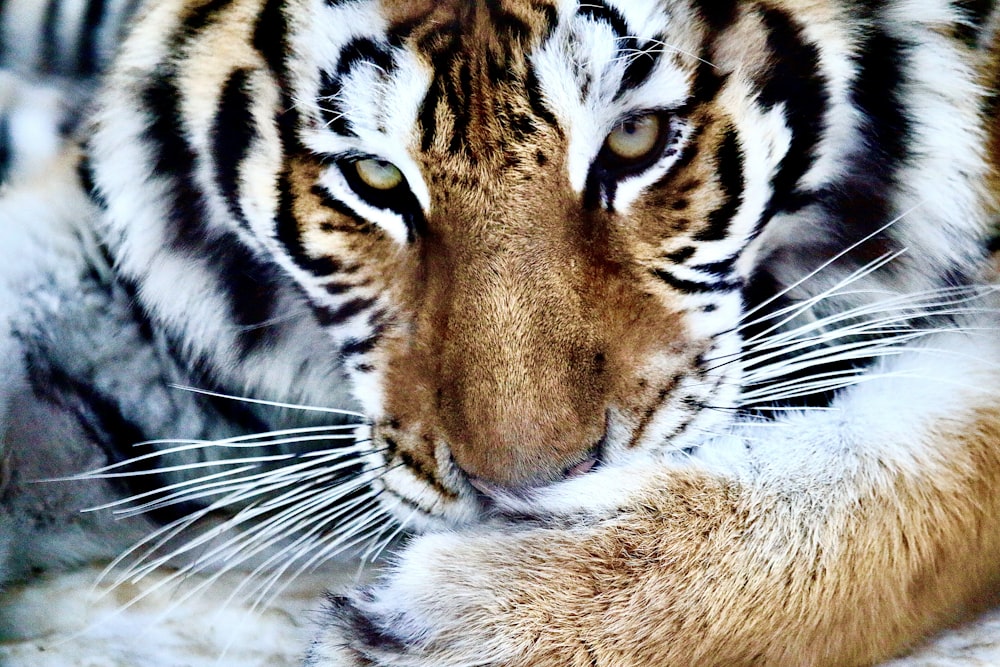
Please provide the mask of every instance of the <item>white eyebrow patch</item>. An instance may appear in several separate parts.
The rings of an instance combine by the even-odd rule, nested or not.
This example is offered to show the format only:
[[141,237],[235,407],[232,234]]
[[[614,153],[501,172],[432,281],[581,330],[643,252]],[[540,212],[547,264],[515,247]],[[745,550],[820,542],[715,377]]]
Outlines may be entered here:
[[[330,4],[322,0],[312,0],[311,20],[300,22],[293,31],[292,48],[297,55],[292,73],[296,107],[304,119],[298,137],[306,149],[325,158],[346,156],[374,158],[392,163],[402,173],[418,203],[427,213],[431,203],[429,190],[411,151],[419,142],[419,112],[432,80],[430,68],[415,54],[403,46],[390,42],[387,35],[388,25],[375,1]],[[384,229],[395,239],[406,236],[400,231],[404,224],[396,213],[371,207],[360,199],[344,180],[337,167],[330,166],[320,183],[331,195]]]
[[[568,136],[568,173],[571,186],[576,192],[583,192],[592,163],[608,135],[624,117],[639,112],[680,107],[688,99],[692,68],[679,68],[679,58],[692,58],[684,47],[671,45],[670,29],[676,23],[660,3],[647,0],[618,3],[582,0],[560,4],[558,25],[547,40],[531,57],[542,95]],[[629,86],[626,82],[630,64],[636,58],[650,58],[650,53],[656,54],[652,68],[637,86]]]

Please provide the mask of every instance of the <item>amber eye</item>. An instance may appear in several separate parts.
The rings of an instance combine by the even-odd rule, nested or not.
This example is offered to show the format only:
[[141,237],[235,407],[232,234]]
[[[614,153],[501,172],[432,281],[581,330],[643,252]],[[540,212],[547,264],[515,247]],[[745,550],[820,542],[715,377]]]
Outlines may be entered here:
[[380,191],[390,191],[404,183],[404,177],[400,170],[390,162],[371,158],[354,161],[354,168],[361,181],[367,186]]
[[662,120],[658,114],[647,114],[622,121],[607,137],[605,143],[607,149],[611,155],[620,160],[630,162],[641,160],[647,157],[660,145]]

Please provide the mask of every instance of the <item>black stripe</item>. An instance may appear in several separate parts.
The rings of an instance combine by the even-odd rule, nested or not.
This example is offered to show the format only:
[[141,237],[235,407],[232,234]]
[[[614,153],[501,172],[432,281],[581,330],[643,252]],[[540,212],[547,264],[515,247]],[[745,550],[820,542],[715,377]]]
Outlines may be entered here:
[[99,62],[98,51],[99,33],[105,16],[106,6],[105,0],[88,0],[83,22],[78,36],[76,72],[83,76],[90,76],[96,74],[104,65]]
[[[197,259],[219,276],[216,285],[228,298],[231,319],[241,328],[237,338],[241,354],[245,355],[269,342],[275,331],[266,324],[273,318],[274,301],[270,296],[276,289],[277,277],[274,268],[255,259],[250,251],[230,232],[211,231],[203,224],[208,212],[204,195],[195,178],[197,157],[189,145],[183,129],[179,92],[171,80],[171,74],[161,72],[153,77],[143,95],[143,102],[150,120],[145,137],[155,149],[155,173],[170,180],[167,220],[174,235],[170,242],[174,250],[186,253]],[[220,170],[218,162],[216,176],[225,181],[226,167]],[[238,174],[238,163],[232,165],[233,172]],[[220,142],[218,134],[214,142]]]
[[708,62],[708,54],[706,50],[703,55],[697,69],[690,96],[681,107],[676,110],[677,115],[687,115],[698,106],[712,102],[716,97],[728,79],[729,74],[720,72]]
[[529,63],[528,74],[525,83],[526,92],[529,105],[535,115],[542,120],[549,126],[557,131],[560,137],[563,137],[563,131],[559,124],[557,119],[550,109],[545,101],[541,85],[536,73],[533,64]]
[[334,296],[340,296],[358,287],[358,285],[349,283],[333,282],[324,284],[324,288],[327,293]]
[[[193,10],[187,15],[182,23],[182,28],[174,34],[173,38],[175,44],[179,44],[184,40],[195,36],[215,19],[218,13],[223,10],[231,4],[234,0],[209,0],[209,1]],[[172,50],[171,53],[176,52]]]
[[[704,134],[704,128],[701,126],[695,126],[692,130],[686,146],[684,146],[678,159],[672,166],[656,183],[654,187],[659,188],[665,186],[676,178],[676,175],[689,166],[700,153],[700,143],[701,138]],[[700,185],[700,181],[688,181],[688,188],[678,190],[682,193],[686,193]],[[671,207],[675,201],[671,201],[670,203]]]
[[294,196],[292,192],[289,173],[286,171],[279,176],[279,208],[276,220],[276,239],[283,244],[292,260],[304,270],[318,276],[325,276],[340,272],[341,268],[340,263],[329,257],[312,258],[305,250],[301,235],[301,231],[294,213]]
[[734,0],[697,0],[696,7],[697,11],[706,22],[713,32],[718,32],[731,26],[736,20],[736,13],[737,2]]
[[77,164],[77,176],[82,187],[92,203],[102,209],[107,209],[107,202],[95,183],[93,166],[90,159],[89,155],[85,153],[80,159]]
[[[829,100],[826,77],[822,74],[818,50],[816,46],[805,41],[801,29],[790,15],[772,8],[763,12],[762,17],[768,32],[768,47],[773,54],[773,65],[762,85],[759,102],[768,109],[780,104],[784,105],[786,123],[792,135],[790,145],[771,181],[772,195],[763,217],[764,223],[777,211],[786,209],[800,179],[816,161],[818,144],[821,138]],[[889,58],[888,54],[878,53],[877,58]]]
[[624,16],[615,8],[608,5],[602,0],[586,0],[579,6],[578,14],[599,22],[604,22],[608,24],[619,39],[626,39],[631,36],[631,32],[626,21]]
[[745,185],[744,168],[744,156],[734,129],[727,130],[718,150],[716,160],[716,167],[723,200],[720,206],[709,214],[706,227],[700,230],[694,235],[694,239],[701,242],[720,241],[727,237],[732,219],[738,212],[742,204]]
[[253,43],[255,49],[261,54],[279,85],[281,96],[281,106],[275,118],[285,156],[295,154],[300,146],[297,133],[300,123],[300,115],[289,91],[286,58],[291,51],[287,42],[288,26],[284,11],[284,0],[268,0],[260,13],[254,30]]
[[37,66],[40,71],[48,73],[57,73],[59,69],[59,62],[58,55],[61,49],[58,40],[58,31],[60,0],[48,0],[43,18],[41,38],[40,61]]
[[863,46],[858,60],[859,74],[852,87],[851,98],[861,115],[859,126],[860,138],[848,159],[852,169],[841,180],[817,192],[814,199],[826,210],[829,219],[839,222],[839,228],[829,230],[828,235],[842,247],[861,238],[887,222],[894,215],[891,193],[895,191],[899,172],[908,162],[912,123],[908,114],[904,89],[911,45],[881,31],[874,31]]
[[392,53],[387,49],[370,38],[366,37],[352,39],[341,50],[337,65],[337,74],[346,75],[361,62],[369,62],[385,72],[390,73],[396,67]]
[[690,269],[711,275],[718,278],[724,278],[732,274],[738,256],[734,256],[715,262],[700,264],[689,267]]
[[365,298],[353,298],[337,307],[315,306],[313,308],[319,322],[323,326],[332,326],[340,324],[376,304],[375,299]]
[[[145,135],[156,151],[154,173],[173,179],[171,219],[177,222],[179,240],[203,240],[202,217],[205,213],[205,203],[194,176],[196,157],[188,142],[184,132],[181,105],[182,95],[174,81],[175,72],[168,66],[162,66],[149,77],[147,88],[140,94],[149,119]],[[215,16],[233,0],[211,0],[187,15],[180,28],[169,38],[168,51],[172,53],[180,50],[185,41],[194,38]]]
[[[652,41],[640,47],[635,40],[623,40],[625,44],[620,43],[619,49],[620,57],[628,59],[626,69],[614,99],[620,98],[627,91],[636,89],[648,79],[663,53],[664,49],[660,43]],[[664,42],[665,37],[659,39]]]
[[328,190],[319,184],[314,184],[311,188],[311,193],[318,198],[324,206],[333,210],[350,220],[352,224],[337,224],[328,221],[321,223],[320,228],[326,232],[333,232],[342,231],[356,233],[371,234],[377,227],[367,219],[359,215],[342,201],[332,196]]
[[321,78],[318,103],[322,120],[326,128],[342,136],[352,137],[356,136],[347,119],[340,104],[340,95],[342,91],[342,83],[341,76],[327,71],[321,71]]
[[697,248],[693,246],[686,246],[678,250],[665,255],[665,259],[676,264],[683,264],[696,254]]
[[341,348],[341,356],[345,359],[354,356],[364,355],[370,352],[378,343],[381,337],[377,334],[361,339],[348,339]]
[[731,292],[742,288],[742,283],[734,280],[721,280],[709,283],[700,282],[682,279],[662,269],[652,270],[652,272],[657,278],[676,290],[686,294],[697,294]]
[[[152,342],[156,334],[153,332],[160,332],[165,338],[169,338],[166,327],[156,327],[155,319],[139,296],[139,288],[136,281],[126,276],[121,275],[118,271],[111,250],[102,242],[99,247],[106,264],[115,272],[116,284],[120,286],[128,299],[129,315],[136,324],[140,336],[147,342]],[[168,341],[173,358],[180,359],[180,355],[173,353],[182,346],[171,345],[174,341]]]
[[287,24],[283,9],[284,0],[269,0],[259,14],[253,36],[253,46],[264,58],[269,68],[277,77],[280,85],[284,89],[287,83],[287,66],[285,59],[288,53],[286,41],[287,35]]
[[251,73],[250,69],[238,69],[230,74],[222,90],[211,134],[216,182],[231,214],[242,226],[249,227],[240,203],[240,170],[250,146],[258,136],[252,112],[253,101],[248,86]]
[[463,58],[458,63],[457,69],[453,76],[447,76],[444,89],[446,101],[453,114],[452,133],[449,149],[452,154],[465,153],[468,157],[472,157],[468,151],[470,144],[468,133],[472,117],[472,72],[470,63],[468,59]]
[[885,163],[893,173],[907,157],[912,123],[908,115],[905,95],[902,89],[906,79],[905,70],[911,48],[907,43],[882,31],[876,31],[864,46],[859,62],[860,73],[852,88],[851,96],[854,102],[864,114],[862,129],[865,144],[876,153],[874,163]]
[[996,4],[995,0],[954,0],[951,4],[961,12],[967,22],[956,27],[956,36],[970,45],[976,45],[982,31],[986,26]]
[[559,22],[558,8],[554,4],[546,3],[535,3],[532,8],[544,15],[544,28],[540,38],[540,42],[544,43],[554,34]]
[[11,129],[8,114],[4,113],[0,118],[0,183],[3,183],[9,175],[12,168],[13,158],[12,140]]
[[195,168],[196,156],[189,146],[182,127],[180,93],[172,82],[170,74],[161,72],[152,76],[148,85],[142,94],[142,102],[149,118],[145,138],[155,150],[153,172],[159,176],[170,180],[169,194],[170,206],[167,216],[173,223],[176,247],[200,248],[205,240],[202,221],[207,212],[203,196],[195,181]]
[[[138,424],[125,416],[126,410],[110,396],[104,394],[87,380],[74,377],[61,368],[54,366],[45,359],[43,350],[39,356],[30,355],[28,361],[31,372],[31,382],[34,393],[41,399],[51,402],[65,410],[74,418],[86,437],[104,453],[107,464],[121,464],[134,457],[134,445],[152,439],[155,435],[146,433]],[[154,473],[113,479],[107,482],[124,497],[155,491],[163,486],[163,479]],[[165,523],[181,518],[198,509],[197,504],[185,503],[168,507],[151,510],[148,514],[152,520]],[[157,464],[131,464],[123,466],[118,472],[152,471]]]
[[242,243],[234,233],[226,233],[215,236],[199,257],[219,276],[217,287],[225,294],[229,307],[229,317],[237,329],[235,333],[238,353],[243,359],[258,350],[268,347],[278,335],[280,325],[274,322],[276,299],[275,295],[283,291],[283,285],[287,280],[275,265],[257,259]]
[[[135,456],[135,444],[165,435],[153,430],[150,424],[142,424],[129,417],[134,411],[116,395],[113,387],[101,387],[94,384],[92,377],[79,375],[52,361],[59,356],[43,347],[30,350],[28,358],[32,391],[41,399],[57,405],[73,417],[87,438],[104,453],[108,464],[124,464]],[[250,408],[241,402],[207,396],[191,396],[190,400],[197,404],[199,413],[206,416],[205,422],[217,424],[222,420],[238,433],[258,433],[270,430],[269,426]],[[109,481],[124,497],[154,492],[162,488],[165,479],[159,474],[145,474]],[[147,513],[152,520],[166,523],[188,516],[203,505],[194,501],[161,508]],[[122,465],[119,472],[154,472],[163,460]],[[209,381],[197,378],[198,371],[184,380],[210,391],[233,393]],[[212,437],[211,433],[199,427],[195,432],[187,431],[187,437],[205,438]],[[168,373],[184,371],[174,367],[158,369]],[[174,358],[183,365],[181,358]]]
[[[461,91],[471,85],[471,80],[457,85],[454,80],[462,71],[455,72],[457,67],[464,68],[465,76],[471,75],[465,58],[459,63],[460,36],[463,27],[457,22],[451,22],[421,38],[416,46],[434,63],[435,75],[423,100],[419,114],[422,136],[421,145],[425,152],[433,145],[437,132],[436,111],[443,104],[457,114],[463,113]],[[456,130],[450,141],[450,149],[454,151],[464,145],[460,136],[462,121],[456,117]],[[468,115],[469,110],[464,108],[464,114]]]
[[496,33],[504,35],[507,40],[524,43],[531,37],[532,31],[529,25],[517,15],[504,10],[500,3],[486,2],[481,5],[489,14],[490,22],[494,26]]
[[425,152],[429,151],[433,143],[437,130],[436,113],[441,97],[440,85],[436,80],[430,86],[422,102],[418,117],[418,121],[421,132],[421,150]]

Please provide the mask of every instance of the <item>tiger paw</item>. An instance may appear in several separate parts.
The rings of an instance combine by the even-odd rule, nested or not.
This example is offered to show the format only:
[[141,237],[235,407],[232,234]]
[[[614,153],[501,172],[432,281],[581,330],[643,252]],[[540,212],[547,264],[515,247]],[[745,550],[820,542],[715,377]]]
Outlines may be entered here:
[[320,631],[304,664],[308,667],[380,667],[469,665],[509,665],[517,658],[517,638],[503,629],[508,603],[500,589],[502,582],[491,565],[478,560],[476,552],[491,545],[498,557],[505,551],[501,535],[479,534],[473,537],[456,533],[444,533],[417,538],[378,585],[341,595],[329,595]]

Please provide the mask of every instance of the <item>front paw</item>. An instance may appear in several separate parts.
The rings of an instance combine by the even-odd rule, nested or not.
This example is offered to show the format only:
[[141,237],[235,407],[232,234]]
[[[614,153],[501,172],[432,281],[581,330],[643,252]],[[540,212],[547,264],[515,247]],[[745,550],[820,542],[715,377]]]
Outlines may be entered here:
[[351,596],[329,594],[326,607],[323,611],[323,627],[310,648],[303,667],[363,667],[404,664],[398,660],[413,652],[401,638],[395,636],[382,618],[365,608],[363,600],[372,598],[372,593],[363,591]]
[[[505,616],[503,594],[497,588],[500,582],[486,575],[469,548],[476,540],[467,535],[444,533],[417,538],[378,585],[343,595],[330,595],[324,612],[321,631],[311,647],[305,663],[306,667],[443,667],[451,665],[508,665],[515,658],[516,637],[507,636],[496,623]],[[481,534],[478,539],[490,539]]]

